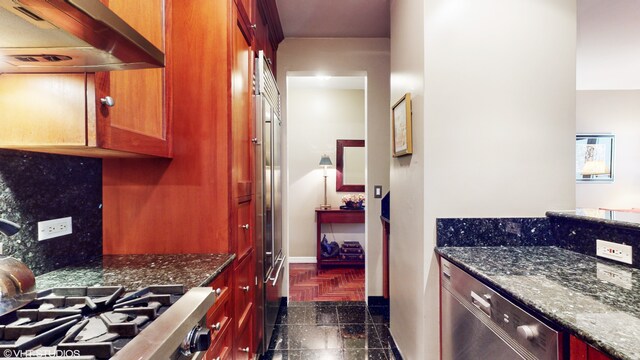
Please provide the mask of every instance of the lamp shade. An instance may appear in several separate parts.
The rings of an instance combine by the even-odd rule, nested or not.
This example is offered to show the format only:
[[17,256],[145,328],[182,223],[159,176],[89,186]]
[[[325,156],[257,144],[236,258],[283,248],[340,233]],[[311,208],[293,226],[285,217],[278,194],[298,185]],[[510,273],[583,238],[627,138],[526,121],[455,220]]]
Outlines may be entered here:
[[590,161],[586,161],[583,168],[581,172],[582,175],[601,175],[609,173],[609,169],[605,162],[601,160],[592,160]]
[[319,166],[331,166],[333,165],[331,160],[329,156],[325,154],[325,155],[322,156],[320,161]]

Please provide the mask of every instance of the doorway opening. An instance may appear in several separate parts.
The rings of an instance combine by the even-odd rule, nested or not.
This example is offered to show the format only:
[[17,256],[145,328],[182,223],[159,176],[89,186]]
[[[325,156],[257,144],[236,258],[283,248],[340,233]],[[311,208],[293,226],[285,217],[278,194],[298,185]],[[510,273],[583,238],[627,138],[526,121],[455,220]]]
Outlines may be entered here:
[[365,214],[366,154],[366,76],[321,76],[305,74],[287,75],[287,145],[287,183],[289,278],[289,302],[314,301],[366,301],[366,279],[365,262],[367,254]]

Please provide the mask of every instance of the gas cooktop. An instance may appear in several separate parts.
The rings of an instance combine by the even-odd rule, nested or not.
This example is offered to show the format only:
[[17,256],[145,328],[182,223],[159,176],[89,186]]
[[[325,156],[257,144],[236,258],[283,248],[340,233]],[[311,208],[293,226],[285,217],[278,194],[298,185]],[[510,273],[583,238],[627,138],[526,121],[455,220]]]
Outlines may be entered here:
[[[203,296],[194,296],[186,294],[182,285],[160,285],[147,287],[141,290],[129,291],[120,286],[55,288],[37,292],[37,298],[22,308],[0,317],[0,357],[11,358],[37,358],[108,359],[115,356],[125,347],[125,351],[141,351],[132,348],[137,345],[126,346],[139,334],[149,327],[175,304],[180,301],[179,309],[174,310],[173,318],[183,319],[192,318],[192,323],[188,327],[189,331],[181,333],[161,325],[155,330],[158,334],[171,335],[175,345],[163,358],[171,357],[169,353],[174,353],[184,357],[208,348],[210,341],[210,332],[202,327],[204,315],[216,296],[210,288],[199,288]],[[193,314],[194,308],[204,309],[204,314]],[[184,332],[185,326],[179,330]]]

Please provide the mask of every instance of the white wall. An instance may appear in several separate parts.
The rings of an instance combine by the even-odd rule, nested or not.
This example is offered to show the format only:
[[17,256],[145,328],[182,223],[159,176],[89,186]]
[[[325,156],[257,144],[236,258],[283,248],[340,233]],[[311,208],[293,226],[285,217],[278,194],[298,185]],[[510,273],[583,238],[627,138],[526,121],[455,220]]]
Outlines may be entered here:
[[[365,140],[368,145],[366,157],[367,164],[366,201],[367,205],[365,236],[367,240],[366,277],[366,290],[368,296],[382,296],[382,229],[380,219],[380,199],[373,199],[373,185],[382,185],[384,194],[389,188],[389,154],[390,150],[389,95],[389,38],[347,38],[331,39],[309,38],[287,38],[279,45],[278,54],[277,71],[279,84],[285,84],[287,73],[296,72],[306,72],[311,75],[321,72],[330,75],[367,75],[366,123]],[[288,197],[288,188],[283,188],[284,222],[283,246],[287,247],[291,237],[289,232],[291,211],[285,206],[295,200]],[[287,142],[287,88],[282,90],[284,122],[284,137],[283,141]],[[286,152],[282,163],[288,163]],[[285,177],[288,170],[285,167]]]
[[424,252],[429,246],[425,241],[424,207],[427,200],[424,197],[424,176],[425,172],[424,155],[424,60],[424,0],[396,0],[391,2],[391,92],[390,105],[394,104],[407,92],[411,93],[412,107],[413,155],[391,160],[390,243],[390,281],[391,331],[404,359],[426,359],[424,348],[437,347],[439,338],[437,324],[430,329],[425,329],[425,308],[422,303],[426,292],[424,288]]
[[576,207],[597,208],[601,207],[614,208],[640,208],[640,152],[640,98],[640,90],[630,91],[618,90],[602,91],[577,91],[577,101],[576,128],[578,133],[613,133],[615,137],[614,183],[577,183],[576,188]]
[[[326,89],[312,88],[294,88],[288,87],[288,104],[287,125],[288,139],[287,143],[289,158],[288,194],[293,201],[289,201],[289,257],[316,257],[316,233],[315,210],[324,200],[324,185],[323,170],[318,165],[322,154],[329,155],[334,166],[327,171],[327,200],[335,209],[341,205],[341,198],[346,192],[336,192],[336,139],[365,139],[365,95],[363,90]],[[329,225],[325,223],[327,237],[330,242],[334,240],[341,244],[344,240],[357,240],[364,246],[365,224],[332,224],[333,232],[328,229]]]
[[[391,284],[406,280],[411,273],[422,282],[417,286],[392,285],[391,328],[404,356],[413,359],[439,359],[438,266],[433,251],[435,244],[435,222],[437,217],[467,217],[544,216],[545,210],[573,208],[575,201],[574,164],[575,108],[575,53],[576,17],[575,0],[486,0],[468,1],[435,0],[424,3],[420,0],[396,1],[391,6],[392,25],[391,30],[392,102],[407,91],[415,91],[413,107],[414,121],[415,153],[411,158],[392,160],[391,189],[393,194],[391,253],[405,257],[391,269]],[[422,75],[423,90],[419,80],[403,81]],[[419,316],[409,317],[407,308],[411,308]],[[423,199],[423,204],[415,204],[415,194]],[[410,252],[410,247],[422,252],[420,257]],[[417,73],[422,62],[422,74]]]
[[578,0],[577,77],[577,90],[640,89],[640,20],[640,2],[633,0]]

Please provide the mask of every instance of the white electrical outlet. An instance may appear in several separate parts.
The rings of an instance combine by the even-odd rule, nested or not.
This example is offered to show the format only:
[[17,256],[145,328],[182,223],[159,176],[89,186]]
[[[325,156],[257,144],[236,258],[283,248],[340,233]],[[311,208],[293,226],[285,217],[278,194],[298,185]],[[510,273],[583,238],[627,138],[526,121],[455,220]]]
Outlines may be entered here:
[[65,217],[67,218],[62,218],[44,221],[38,222],[38,239],[39,241],[57,237],[65,235],[72,234],[72,217]]
[[632,264],[632,247],[628,245],[625,245],[598,239],[596,241],[596,255],[616,261],[625,263]]

